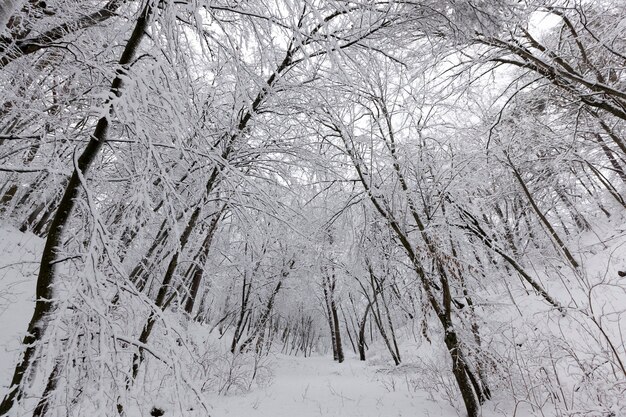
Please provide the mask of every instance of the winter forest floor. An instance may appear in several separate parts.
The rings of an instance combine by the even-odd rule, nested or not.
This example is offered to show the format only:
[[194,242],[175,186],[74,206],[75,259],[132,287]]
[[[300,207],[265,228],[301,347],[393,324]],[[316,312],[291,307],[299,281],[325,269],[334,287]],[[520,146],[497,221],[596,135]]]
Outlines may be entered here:
[[[429,354],[430,346],[424,342],[418,346],[406,341],[402,349],[407,355],[402,366],[394,367],[381,346],[371,346],[367,362],[361,362],[352,352],[348,352],[345,363],[337,364],[329,354],[304,358],[274,353],[261,360],[256,368],[258,375],[254,383],[242,389],[246,382],[237,381],[238,376],[233,377],[233,388],[225,394],[208,391],[202,395],[212,417],[312,417],[316,416],[333,417],[457,416],[464,414],[453,407],[449,399],[455,395],[454,388],[449,392],[449,376],[432,371],[426,374],[418,368],[429,360],[416,355]],[[6,388],[18,356],[21,339],[32,313],[37,262],[44,241],[30,233],[24,234],[11,227],[0,225],[0,358],[0,379],[3,392]],[[176,396],[161,383],[150,400],[144,400],[127,413],[129,417],[148,416],[153,406],[165,410],[167,416],[187,416],[192,410],[184,410],[179,403],[164,399]],[[512,405],[496,395],[482,408],[483,417],[511,415]],[[205,338],[209,328],[198,326],[193,329],[199,339]],[[517,417],[535,415],[520,408],[515,411]],[[223,378],[219,384],[222,388],[226,385]]]
[[242,396],[229,396],[216,398],[214,404],[214,416],[284,417],[291,416],[314,417],[314,416],[343,417],[447,416],[453,416],[457,413],[449,405],[429,400],[426,393],[413,391],[400,375],[392,376],[380,371],[374,366],[359,361],[355,358],[348,358],[343,364],[335,364],[330,357],[295,358],[281,355],[273,359],[274,376],[269,385]]
[[[350,357],[342,364],[337,364],[328,356],[316,356],[307,358],[273,354],[263,365],[269,373],[261,384],[246,394],[211,395],[205,400],[212,409],[212,416],[218,417],[227,416],[239,417],[336,416],[388,417],[397,416],[440,416],[457,415],[450,405],[434,401],[424,392],[415,392],[402,376],[388,374],[384,368],[358,361],[356,357]],[[11,228],[1,226],[0,231],[0,280],[2,287],[0,306],[0,379],[5,390],[14,367],[22,336],[27,326],[33,306],[35,272],[42,240],[31,234],[22,234]],[[149,415],[149,408],[156,406],[176,414],[169,403],[158,402],[152,405],[147,404],[137,415]]]
[[[420,377],[412,366],[410,361],[399,367],[393,367],[382,350],[371,349],[368,353],[370,357],[367,362],[360,362],[354,354],[349,354],[345,362],[339,365],[328,355],[308,357],[273,354],[261,362],[258,372],[262,374],[248,392],[222,395],[207,393],[204,400],[212,417],[312,417],[316,416],[337,417],[455,416],[460,414],[442,396],[416,388],[415,378]],[[6,389],[19,352],[20,342],[32,312],[37,261],[43,241],[31,234],[23,234],[12,228],[0,225],[0,297],[0,378],[2,390]],[[152,403],[138,404],[137,408],[128,413],[129,417],[150,415],[152,407],[163,408],[168,416],[176,415],[181,416],[189,415],[189,411],[157,397]],[[498,401],[494,400],[483,409],[483,416],[507,415],[497,411]],[[438,381],[422,381],[424,385],[436,386]],[[434,378],[430,375],[421,378]]]
[[[416,392],[401,374],[391,375],[384,367],[358,361],[357,357],[350,357],[342,364],[335,363],[329,355],[305,358],[282,355],[273,355],[262,364],[267,373],[262,383],[246,394],[210,395],[206,400],[213,416],[285,417],[289,416],[312,417],[316,416],[339,417],[360,416],[364,417],[421,416],[441,416],[456,415],[455,410],[449,405],[429,399],[426,392]],[[0,379],[5,390],[14,366],[22,335],[26,328],[34,305],[31,300],[34,296],[34,275],[42,240],[31,234],[22,234],[11,228],[0,226],[0,281],[2,285],[0,306]],[[170,404],[158,402],[144,405],[137,415],[149,415],[150,408],[155,406],[177,414]],[[186,415],[183,409],[180,415]]]

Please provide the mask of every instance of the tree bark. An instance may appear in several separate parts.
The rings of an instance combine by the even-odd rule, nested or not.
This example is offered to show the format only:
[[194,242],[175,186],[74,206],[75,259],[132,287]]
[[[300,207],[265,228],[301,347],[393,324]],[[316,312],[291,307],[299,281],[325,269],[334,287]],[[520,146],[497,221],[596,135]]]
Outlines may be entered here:
[[579,265],[565,244],[561,239],[556,231],[538,207],[532,195],[526,185],[519,172],[513,165],[511,159],[506,155],[512,169],[514,175],[521,187],[535,213],[547,230],[550,236],[556,244],[558,248],[562,251],[569,263],[575,268],[579,268]]
[[[83,177],[89,169],[107,138],[110,117],[106,116],[99,119],[94,132],[85,149],[77,160],[73,173],[68,183],[51,225],[42,255],[37,282],[35,310],[29,324],[27,333],[22,342],[26,349],[22,358],[15,369],[8,392],[0,405],[0,416],[6,415],[23,396],[26,383],[24,377],[30,368],[35,365],[37,344],[45,335],[51,315],[57,307],[54,301],[54,289],[57,277],[56,266],[59,260],[57,251],[62,243],[63,234],[73,212],[76,197],[78,197]],[[116,76],[111,85],[110,92],[116,96],[120,96],[127,67],[134,58],[148,26],[153,9],[149,1],[137,19],[134,29],[125,47],[118,64],[119,68]],[[109,110],[111,112],[111,104],[107,103]]]
[[[21,35],[16,39],[11,39],[10,43],[5,41],[0,43],[0,52],[4,55],[0,60],[0,70],[15,60],[29,54],[36,52],[53,44],[69,34],[93,26],[106,20],[116,15],[117,10],[123,2],[123,0],[110,0],[102,9],[77,19],[71,22],[66,22],[48,30],[35,38],[25,39]],[[121,66],[130,63],[130,61],[123,63],[120,61]]]
[[226,208],[225,204],[220,211],[216,213],[209,226],[207,233],[199,251],[193,271],[190,289],[185,305],[184,310],[189,317],[191,317],[197,296],[204,273],[204,267],[206,263],[213,239],[220,220]]
[[362,319],[359,324],[358,343],[359,359],[364,362],[366,359],[365,351],[366,347],[365,337],[366,323],[368,314],[371,308],[371,303],[368,302]]

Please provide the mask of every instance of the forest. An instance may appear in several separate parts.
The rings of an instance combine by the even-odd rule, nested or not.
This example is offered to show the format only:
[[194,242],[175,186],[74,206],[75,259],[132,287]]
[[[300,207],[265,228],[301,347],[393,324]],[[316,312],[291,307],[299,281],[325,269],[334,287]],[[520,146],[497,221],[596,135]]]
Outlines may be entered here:
[[[626,417],[626,0],[1,0],[0,5],[0,375],[0,416],[236,416],[515,416]],[[355,374],[355,388],[373,374],[387,390],[426,396],[406,410],[351,411],[344,394],[342,413],[303,408],[303,413],[219,408],[279,385],[279,368],[326,365],[331,375]],[[423,412],[421,404],[442,406],[440,414]]]

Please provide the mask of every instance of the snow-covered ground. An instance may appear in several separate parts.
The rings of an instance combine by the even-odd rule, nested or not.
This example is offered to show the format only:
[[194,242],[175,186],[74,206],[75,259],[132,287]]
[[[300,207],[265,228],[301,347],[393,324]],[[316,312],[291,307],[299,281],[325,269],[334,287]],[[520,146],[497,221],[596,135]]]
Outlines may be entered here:
[[[312,417],[316,416],[337,417],[456,416],[456,410],[441,400],[436,401],[425,392],[416,391],[408,379],[400,374],[391,376],[386,368],[349,356],[344,363],[338,364],[329,356],[297,357],[282,355],[271,355],[264,364],[270,375],[265,382],[246,393],[220,395],[207,392],[204,400],[213,417]],[[0,225],[0,339],[0,395],[3,395],[8,385],[19,353],[21,341],[32,313],[38,260],[44,241],[31,234],[23,234],[11,227]],[[137,415],[147,415],[153,405],[166,410],[167,415],[185,415],[171,404],[157,402],[138,409]]]
[[[406,361],[399,367],[392,367],[383,346],[372,346],[368,353],[368,361],[360,362],[350,351],[345,362],[339,365],[328,355],[304,358],[275,354],[263,359],[254,383],[250,381],[233,390],[223,389],[221,395],[217,393],[224,382],[219,377],[210,380],[215,387],[206,387],[206,382],[190,381],[200,388],[198,392],[212,417],[340,417],[451,416],[464,415],[449,400],[457,394],[444,355],[436,345],[406,337],[401,347]],[[33,310],[36,276],[43,240],[28,233],[24,234],[11,227],[0,225],[0,396],[4,396],[20,350],[20,344]],[[137,406],[126,411],[129,417],[148,416],[152,407],[164,408],[166,416],[206,415],[204,411],[175,404],[172,388],[162,385],[167,378],[160,374],[152,381],[161,380],[157,385],[146,384],[147,391],[140,389],[131,394]],[[229,360],[235,362],[224,343],[227,337],[219,340],[205,327],[194,323],[188,330],[195,346],[208,351],[215,349],[211,365],[222,374],[229,372]],[[528,407],[521,400],[516,407],[505,393],[495,392],[492,400],[483,407],[482,417],[510,416],[513,409],[516,417],[543,415],[564,415],[555,408],[555,413]],[[605,275],[617,275],[617,270],[626,269],[621,253],[623,233],[619,230],[618,237],[586,262]],[[521,333],[525,341],[517,340],[518,349],[534,349],[542,343],[526,343],[525,339],[542,328],[547,332],[550,326],[543,324],[548,314],[537,310],[533,320],[526,318],[499,317],[500,326],[515,329],[529,326],[534,330]],[[624,292],[621,288],[601,297],[605,320],[609,309],[622,315]],[[561,387],[571,386],[571,407],[576,406],[581,378],[567,367],[561,371]],[[610,338],[620,336],[624,330],[622,321],[605,323]],[[571,326],[569,317],[577,318],[573,309],[565,318],[551,312],[559,326]],[[567,332],[581,335],[578,344],[582,348],[589,338],[582,333],[587,327],[578,327]],[[622,410],[623,399],[604,399],[616,410]],[[598,293],[606,279],[599,276],[591,288]],[[542,309],[550,308],[536,301],[521,308],[530,311],[536,303]],[[604,389],[619,396],[624,392],[616,386]],[[241,366],[240,371],[249,373],[249,363]],[[458,397],[452,399],[458,406],[462,403]],[[156,367],[156,374],[164,371]],[[225,363],[222,369],[217,361]],[[583,415],[609,415],[600,413]]]
[[0,223],[0,364],[0,385],[4,391],[9,382],[18,356],[22,338],[33,312],[34,304],[36,276],[38,269],[38,263],[43,245],[43,240],[31,234],[23,234],[14,229]]
[[213,407],[214,416],[285,417],[297,416],[304,417],[380,417],[413,416],[456,416],[456,412],[451,406],[429,400],[426,393],[413,391],[410,385],[402,383],[401,377],[397,379],[397,383],[390,384],[387,376],[377,371],[376,367],[359,361],[355,358],[348,358],[343,364],[337,364],[329,357],[289,357],[280,355],[273,360],[274,377],[269,386],[256,390],[244,395],[216,397],[208,401]]

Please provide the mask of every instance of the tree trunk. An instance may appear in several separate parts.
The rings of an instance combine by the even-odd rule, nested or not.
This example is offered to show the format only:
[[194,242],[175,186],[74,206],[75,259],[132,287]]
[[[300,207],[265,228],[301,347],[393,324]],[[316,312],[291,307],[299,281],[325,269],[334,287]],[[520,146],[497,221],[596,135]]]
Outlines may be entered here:
[[334,298],[334,292],[335,286],[334,277],[331,279],[327,270],[323,267],[323,286],[324,296],[327,312],[328,320],[331,336],[331,340],[333,351],[333,359],[340,363],[344,361],[344,356],[341,339],[340,328],[336,304]]
[[338,317],[337,309],[334,297],[331,296],[331,307],[332,317],[334,329],[336,348],[337,356],[337,361],[341,364],[344,360],[344,354],[343,350],[342,343],[340,328],[340,323]]
[[565,244],[561,239],[556,231],[541,211],[537,205],[525,182],[518,171],[507,154],[507,159],[512,169],[514,175],[521,187],[536,215],[547,230],[549,235],[563,253],[568,261],[574,268],[578,268],[579,265]]
[[[59,262],[57,251],[62,243],[63,234],[70,219],[81,187],[81,179],[87,172],[98,154],[100,149],[106,140],[109,126],[109,114],[111,110],[111,104],[107,103],[110,110],[106,116],[99,119],[94,132],[85,149],[80,156],[59,205],[50,227],[42,255],[37,283],[35,310],[29,324],[27,333],[22,342],[26,349],[22,358],[15,369],[8,392],[0,405],[0,416],[6,415],[23,396],[26,383],[23,379],[36,360],[35,356],[38,342],[42,339],[47,329],[50,317],[56,308],[54,289],[56,285],[56,266]],[[112,83],[110,91],[112,95],[117,96],[121,94],[126,67],[134,58],[148,26],[153,9],[149,1],[138,18],[133,31],[125,47],[119,62],[120,69]]]
[[[386,221],[405,251],[421,283],[428,300],[440,321],[445,334],[444,339],[453,363],[453,373],[460,391],[469,417],[477,417],[479,413],[479,404],[468,377],[458,341],[450,317],[450,300],[449,291],[446,287],[440,288],[428,277],[412,246],[411,242],[392,213],[387,209],[390,205],[372,192],[368,179],[368,175],[357,156],[353,152],[342,130],[338,128],[337,132],[343,140],[349,155],[357,172],[359,179],[375,209]],[[426,232],[418,212],[409,195],[409,188],[404,179],[397,160],[394,164],[394,169],[399,179],[401,188],[406,194],[412,216],[426,244],[427,249],[437,263],[437,254],[436,249]],[[443,305],[435,298],[434,290],[443,290]],[[395,160],[395,153],[392,141],[391,152]],[[441,283],[446,285],[445,276],[441,276]]]
[[240,352],[245,351],[250,344],[258,337],[256,347],[257,354],[261,352],[264,339],[264,334],[266,330],[268,321],[270,320],[275,299],[281,288],[282,284],[282,280],[287,275],[283,275],[273,291],[259,320],[258,320],[252,333],[241,345]]
[[[180,238],[178,249],[171,258],[159,289],[155,302],[155,306],[161,311],[166,308],[166,297],[170,289],[171,283],[178,265],[179,258],[196,226],[201,210],[199,205],[194,210]],[[151,312],[139,338],[140,345],[145,344],[148,340],[159,315],[159,311],[155,310]],[[133,355],[131,375],[131,379],[127,382],[127,386],[132,385],[138,375],[139,367],[144,359],[144,349],[140,346],[138,351]]]
[[358,343],[359,358],[362,362],[366,360],[365,353],[366,345],[365,338],[366,320],[372,304],[368,302],[362,319],[359,324]]
[[221,210],[217,213],[211,222],[205,238],[199,251],[193,271],[191,285],[184,309],[189,318],[192,316],[193,309],[204,273],[204,266],[207,260],[211,245],[221,217],[227,205],[224,205]]

